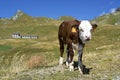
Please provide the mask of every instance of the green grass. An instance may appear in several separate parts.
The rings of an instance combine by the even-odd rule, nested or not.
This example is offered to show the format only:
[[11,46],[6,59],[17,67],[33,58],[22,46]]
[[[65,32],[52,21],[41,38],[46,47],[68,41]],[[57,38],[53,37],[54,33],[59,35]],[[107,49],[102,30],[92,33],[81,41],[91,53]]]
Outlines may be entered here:
[[[3,80],[17,80],[15,79],[22,80],[42,80],[40,79],[47,80],[80,80],[78,79],[85,80],[111,80],[115,78],[120,75],[120,62],[119,64],[120,58],[120,53],[119,55],[120,49],[120,26],[98,26],[98,28],[92,33],[93,37],[91,41],[87,43],[84,49],[83,60],[84,65],[85,63],[86,69],[90,70],[88,74],[81,75],[78,70],[71,72],[66,69],[66,67],[58,67],[59,57],[59,48],[57,36],[58,26],[52,25],[37,25],[37,21],[34,25],[32,23],[24,25],[25,24],[17,24],[13,22],[13,23],[0,26],[0,79]],[[12,39],[11,37],[12,33],[16,33],[15,32],[19,33],[23,35],[35,35],[39,36],[39,39]],[[77,61],[77,53],[76,53],[74,58],[76,58],[73,60]],[[65,55],[64,53],[64,59],[65,57],[66,53]],[[60,22],[55,21],[58,23]]]
[[6,51],[11,49],[13,47],[5,45],[0,45],[0,51]]

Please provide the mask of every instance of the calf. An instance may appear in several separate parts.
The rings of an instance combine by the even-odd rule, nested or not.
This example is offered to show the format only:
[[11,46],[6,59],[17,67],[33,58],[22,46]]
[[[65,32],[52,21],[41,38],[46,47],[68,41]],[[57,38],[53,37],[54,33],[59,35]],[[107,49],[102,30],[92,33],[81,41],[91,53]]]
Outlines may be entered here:
[[78,68],[81,73],[83,73],[82,58],[83,49],[85,45],[86,42],[90,40],[91,40],[91,31],[95,31],[94,30],[97,26],[96,24],[92,24],[88,21],[80,21],[76,20],[73,20],[69,21],[65,21],[60,24],[58,32],[58,37],[60,48],[60,58],[59,65],[62,65],[63,64],[63,60],[64,46],[67,45],[66,53],[67,53],[66,65],[68,66],[70,71],[73,71],[74,69],[73,65],[74,65],[73,59],[75,51],[76,50],[78,50]]

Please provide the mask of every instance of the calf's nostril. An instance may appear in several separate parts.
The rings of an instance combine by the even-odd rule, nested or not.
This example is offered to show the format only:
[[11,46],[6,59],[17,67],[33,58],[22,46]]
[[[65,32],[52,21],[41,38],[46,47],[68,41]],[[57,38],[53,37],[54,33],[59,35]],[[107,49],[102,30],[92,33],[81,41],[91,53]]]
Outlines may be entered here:
[[86,37],[86,41],[89,41],[90,39],[90,37],[84,36]]
[[85,36],[87,39],[91,37]]

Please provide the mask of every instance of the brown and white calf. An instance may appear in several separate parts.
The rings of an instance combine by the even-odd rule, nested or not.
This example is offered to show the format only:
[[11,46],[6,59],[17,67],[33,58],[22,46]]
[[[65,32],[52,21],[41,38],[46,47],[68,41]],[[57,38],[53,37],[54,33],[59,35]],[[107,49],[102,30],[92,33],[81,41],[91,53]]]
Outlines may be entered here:
[[74,65],[73,67],[74,63],[73,59],[75,51],[76,50],[78,50],[78,68],[81,73],[83,73],[82,58],[83,49],[85,45],[86,42],[90,40],[91,40],[92,36],[91,38],[91,32],[95,30],[93,29],[96,29],[97,25],[96,24],[92,24],[88,21],[84,20],[86,21],[70,20],[72,21],[65,21],[60,24],[58,32],[58,36],[60,48],[60,58],[59,65],[62,65],[63,63],[63,58],[64,48],[65,44],[67,47],[66,51],[67,55],[66,64],[69,68],[70,71],[73,71],[74,69]]

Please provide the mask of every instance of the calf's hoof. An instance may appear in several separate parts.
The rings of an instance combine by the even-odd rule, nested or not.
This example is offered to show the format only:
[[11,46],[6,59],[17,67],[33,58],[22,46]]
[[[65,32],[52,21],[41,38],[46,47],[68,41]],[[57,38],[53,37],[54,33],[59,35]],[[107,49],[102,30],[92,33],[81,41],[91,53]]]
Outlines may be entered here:
[[69,71],[74,71],[74,67],[73,66],[69,66]]
[[83,70],[79,67],[78,68],[80,73],[83,74]]
[[70,71],[74,71],[74,65],[73,67],[74,63],[75,62],[71,62],[69,65],[69,69]]
[[61,56],[59,60],[59,65],[63,65],[63,58]]
[[68,69],[69,65],[69,64],[66,60],[66,65]]

